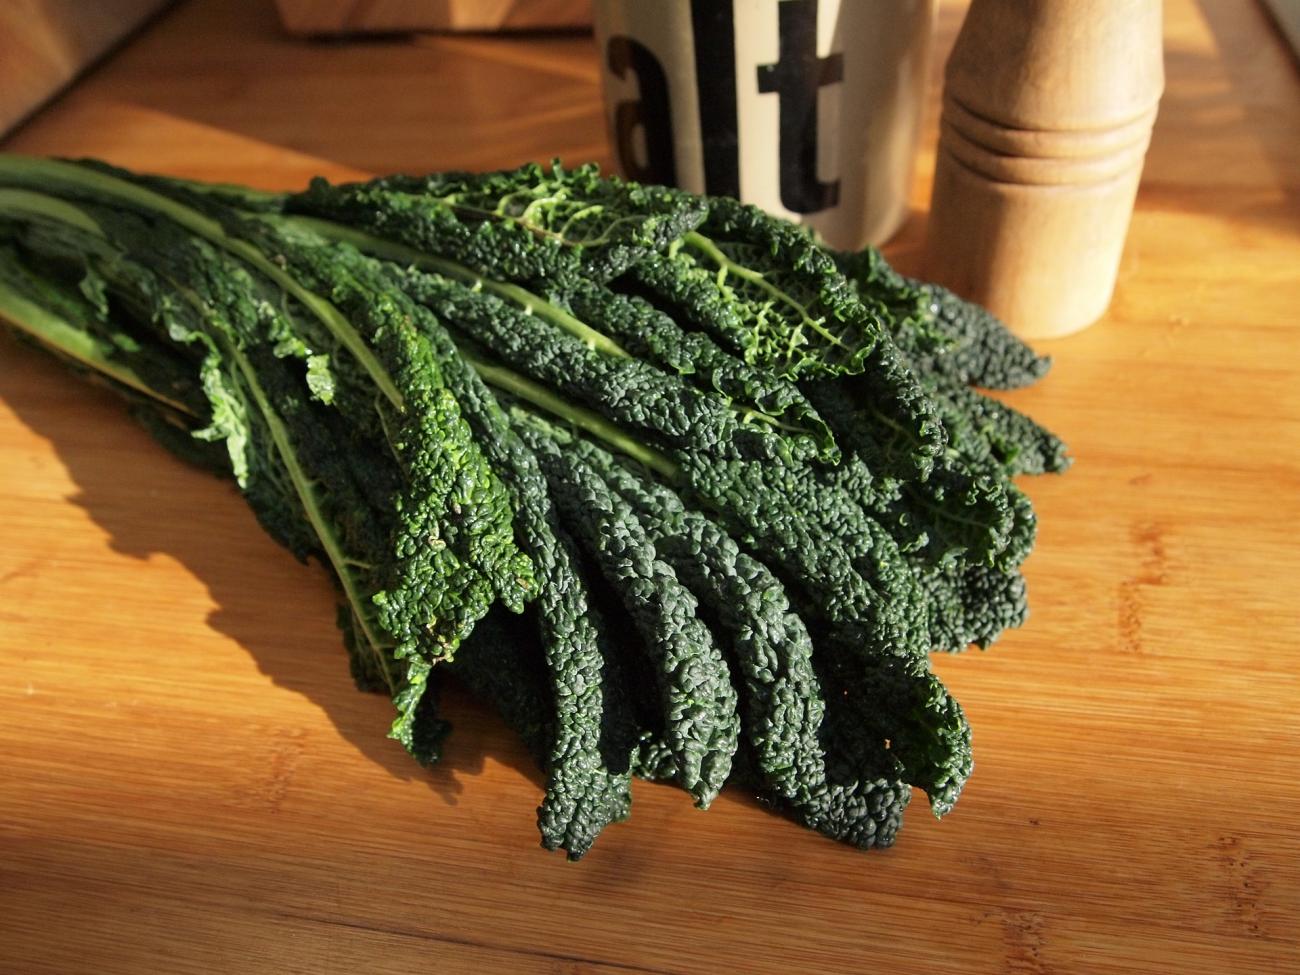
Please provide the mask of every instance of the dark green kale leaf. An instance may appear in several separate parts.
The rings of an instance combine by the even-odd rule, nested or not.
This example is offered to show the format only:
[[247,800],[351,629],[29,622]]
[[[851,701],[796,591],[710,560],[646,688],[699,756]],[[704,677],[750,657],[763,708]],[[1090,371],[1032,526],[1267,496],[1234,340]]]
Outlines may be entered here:
[[702,330],[749,363],[801,382],[845,375],[854,376],[871,403],[872,414],[879,418],[882,459],[907,476],[924,477],[942,448],[942,430],[925,395],[887,334],[882,305],[863,299],[841,273],[832,257],[799,227],[732,200],[710,198],[708,220],[662,254],[647,257],[628,273],[632,286],[672,313],[685,327]]
[[577,440],[565,448],[583,457],[632,505],[659,553],[716,617],[729,638],[745,683],[746,736],[767,787],[807,825],[862,846],[888,844],[908,797],[904,782],[925,789],[938,816],[949,811],[970,771],[969,728],[958,706],[931,672],[925,657],[895,654],[867,657],[833,633],[823,633],[820,653],[828,656],[836,718],[823,729],[822,691],[813,668],[814,644],[800,618],[790,611],[781,583],[706,517],[685,507],[672,491],[655,483],[648,473],[639,477],[596,446]]
[[941,285],[913,280],[897,273],[873,247],[857,252],[839,252],[833,256],[861,297],[885,306],[892,336],[920,374],[942,376],[989,389],[1011,389],[1033,384],[1050,370],[1051,359],[1038,356],[997,318],[977,304],[965,301]]
[[977,468],[992,468],[1007,475],[1059,473],[1071,466],[1066,446],[1058,437],[1018,411],[955,380],[934,376],[927,381],[928,392],[935,402],[947,432],[948,452],[960,458],[964,464]]
[[[335,446],[345,435],[330,436],[330,423],[313,422],[302,400],[310,386],[305,377],[276,379],[283,373],[284,331],[293,327],[281,310],[285,302],[262,297],[265,287],[234,258],[163,220],[146,225],[141,217],[123,211],[115,216],[99,207],[96,216],[133,258],[143,259],[160,274],[161,286],[138,297],[138,303],[154,302],[162,315],[173,305],[188,306],[201,324],[185,331],[206,333],[218,348],[235,381],[245,388],[245,412],[259,413],[266,428],[265,444],[274,444],[284,478],[291,482],[347,597],[355,623],[385,675],[400,713],[392,734],[408,746],[427,675],[427,661],[446,653],[446,642],[430,639],[426,622],[447,618],[472,621],[488,607],[476,608],[454,575],[421,572],[443,551],[416,537],[417,551],[403,551],[401,530],[394,530],[388,545],[361,544],[360,532],[375,532],[374,523],[348,516],[367,499],[348,490],[355,473]],[[385,572],[412,593],[420,627],[396,632],[397,615],[378,620],[370,602]],[[412,473],[425,476],[418,464],[406,463],[406,489],[389,505],[390,518],[431,509],[421,496],[437,504],[437,479],[420,481]],[[423,435],[447,439],[441,416],[431,422],[418,385],[437,377],[417,365],[408,392],[413,398],[400,415],[401,424],[424,423]],[[413,342],[419,338],[408,323],[375,335],[390,368],[401,366],[393,337]],[[400,656],[420,658],[401,673],[384,661],[395,650]],[[473,507],[468,529],[490,509],[471,494],[464,498]],[[501,487],[504,534],[509,542],[512,532],[508,502]],[[117,261],[101,269],[122,278],[129,261]],[[249,495],[259,514],[273,509]],[[330,502],[349,500],[331,517]],[[167,326],[172,332],[180,328],[173,312]],[[462,443],[472,444],[466,429]]]
[[665,739],[673,752],[677,779],[702,808],[709,805],[727,779],[738,738],[737,700],[728,668],[709,631],[697,615],[697,602],[662,560],[629,506],[616,496],[589,465],[561,448],[526,417],[515,426],[541,465],[563,522],[577,537],[621,599],[652,662],[660,690]]
[[866,358],[885,336],[881,317],[862,303],[829,256],[801,229],[752,207],[721,198],[708,199],[709,215],[699,229],[686,234],[661,254],[649,256],[631,270],[630,279],[748,361],[796,379],[861,371]]
[[744,680],[745,731],[768,786],[783,799],[794,800],[820,777],[824,760],[817,737],[824,706],[811,665],[812,644],[801,620],[791,611],[782,585],[761,563],[742,552],[737,544],[700,512],[688,509],[673,491],[655,482],[649,472],[634,473],[604,450],[576,438],[563,446],[592,466],[633,510],[658,554],[717,619],[719,629],[725,632]]
[[[537,646],[537,656],[546,663],[545,687],[531,696],[544,699],[551,716],[544,723],[530,718],[514,724],[533,749],[547,774],[546,793],[537,815],[543,846],[549,849],[563,848],[571,859],[583,857],[605,825],[626,818],[630,807],[630,767],[638,732],[620,707],[623,694],[611,647],[602,638],[600,616],[587,600],[587,587],[573,543],[557,521],[538,462],[511,428],[507,415],[440,322],[422,306],[414,308],[414,320],[442,365],[442,372],[488,462],[511,492],[516,540],[532,561],[537,591],[533,610],[516,626],[491,613],[492,627],[473,640],[471,666],[477,675],[504,651],[483,648],[510,633],[526,648]],[[470,682],[483,693],[488,678],[476,675]],[[385,263],[382,271],[394,279],[399,268]],[[489,696],[502,707],[503,695],[498,689]],[[534,664],[531,656],[523,672],[531,674]],[[389,290],[398,290],[396,279],[389,281]],[[542,705],[529,705],[527,715]],[[471,651],[463,648],[457,659]]]
[[546,849],[563,848],[571,859],[583,857],[605,825],[625,819],[630,809],[630,774],[637,733],[619,710],[622,694],[610,647],[601,639],[602,621],[595,607],[589,603],[586,583],[574,544],[560,524],[547,491],[546,481],[536,459],[493,404],[477,415],[492,426],[492,439],[486,442],[487,452],[516,496],[516,530],[534,565],[539,589],[535,607],[554,711],[543,766],[547,771],[546,795],[538,811],[539,829]]
[[287,201],[288,211],[328,218],[466,265],[479,272],[514,282],[549,282],[580,278],[609,279],[682,235],[704,219],[703,201],[680,191],[601,177],[593,165],[566,170],[556,163],[548,168],[530,164],[515,170],[483,174],[451,173],[422,177],[392,176],[361,184],[333,186],[320,179]]
[[781,571],[798,597],[801,611],[817,616],[860,642],[864,654],[884,648],[906,648],[921,655],[929,651],[925,609],[917,582],[899,544],[834,477],[808,468],[791,468],[756,460],[715,461],[682,454],[678,471],[691,502],[715,513],[733,537]]
[[810,395],[856,464],[846,464],[836,476],[908,551],[924,550],[928,559],[936,563],[959,557],[1014,565],[1024,556],[1016,533],[1013,494],[1018,493],[999,470],[980,463],[972,467],[951,447],[947,448],[924,481],[903,478],[865,479],[858,471],[875,472],[880,457],[868,401],[854,395],[851,386],[842,379],[809,385]]
[[950,565],[917,567],[918,576],[925,592],[929,611],[929,628],[936,651],[961,652],[973,644],[983,648],[990,646],[1006,629],[1018,627],[1024,623],[1028,612],[1025,581],[1019,571],[999,569],[983,564],[958,562]]
[[792,457],[836,463],[840,453],[830,430],[797,385],[769,369],[757,368],[719,346],[707,333],[682,329],[672,317],[638,296],[624,294],[594,282],[582,280],[568,285],[563,293],[552,293],[549,299],[618,341],[630,354],[688,378],[700,389],[721,395],[745,423],[770,425],[781,432]]
[[42,233],[39,229],[0,220],[0,241],[13,241],[0,244],[0,313],[20,330],[18,334],[61,356],[68,363],[86,375],[106,380],[125,395],[144,397],[175,415],[179,422],[199,420],[209,407],[195,381],[199,368],[197,360],[153,340],[151,336],[133,333],[109,321],[103,279],[81,259],[52,261],[48,254],[39,258],[27,246],[20,250],[16,243]]
[[846,763],[850,776],[872,781],[877,778],[908,783],[925,790],[936,817],[950,812],[972,770],[969,725],[959,705],[929,668],[927,658],[887,656],[866,660],[835,636],[815,633],[815,659],[827,702],[825,746],[828,755]]
[[528,559],[515,545],[510,494],[491,468],[442,373],[447,357],[435,355],[427,335],[417,327],[423,316],[418,304],[391,286],[385,266],[348,246],[313,238],[305,232],[250,221],[239,230],[272,258],[284,262],[302,284],[337,308],[366,339],[404,398],[401,412],[379,403],[381,426],[404,475],[404,491],[395,501],[398,521],[385,588],[375,596],[385,627],[396,637],[399,658],[415,652],[434,658],[451,656],[459,642],[497,598],[517,611],[535,588]]
[[453,280],[410,268],[394,271],[404,291],[429,308],[456,331],[488,349],[497,360],[583,404],[592,407],[616,423],[659,443],[707,453],[726,451],[739,426],[739,418],[720,397],[710,397],[682,380],[680,376],[662,371],[649,362],[626,356],[612,356],[593,349],[578,337],[553,327],[550,323],[493,294],[473,290]]

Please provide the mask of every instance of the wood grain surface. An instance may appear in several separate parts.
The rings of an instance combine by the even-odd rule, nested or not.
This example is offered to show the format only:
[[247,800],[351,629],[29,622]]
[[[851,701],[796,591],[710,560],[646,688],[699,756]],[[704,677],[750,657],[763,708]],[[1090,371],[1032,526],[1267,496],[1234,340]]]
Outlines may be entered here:
[[282,24],[289,33],[311,35],[385,33],[404,31],[486,31],[590,28],[592,20],[590,0],[275,0]]
[[[501,724],[458,693],[447,704],[457,725],[445,765],[421,772],[385,737],[387,702],[352,690],[324,574],[277,549],[231,489],[168,458],[113,402],[23,346],[0,340],[0,965],[3,973],[749,973],[1270,973],[1300,970],[1300,678],[1300,543],[1300,98],[1294,64],[1253,3],[1168,1],[1166,11],[1167,84],[1111,312],[1087,332],[1045,344],[1057,366],[1041,387],[1008,397],[1067,436],[1078,462],[1067,476],[1027,483],[1041,516],[1040,546],[1027,565],[1034,615],[993,649],[936,663],[973,720],[977,769],[955,813],[938,823],[916,802],[896,848],[864,855],[817,838],[731,791],[703,814],[671,787],[637,784],[632,821],[612,828],[576,866],[539,850],[533,820],[540,779]],[[104,156],[129,166],[269,186],[296,186],[309,174],[511,165],[527,158],[607,159],[590,42],[580,39],[444,39],[314,47],[280,38],[268,3],[197,1],[183,5],[7,141],[13,151]],[[932,97],[915,215],[887,251],[905,270],[918,267],[938,102]],[[943,5],[938,54],[951,46],[961,8]]]

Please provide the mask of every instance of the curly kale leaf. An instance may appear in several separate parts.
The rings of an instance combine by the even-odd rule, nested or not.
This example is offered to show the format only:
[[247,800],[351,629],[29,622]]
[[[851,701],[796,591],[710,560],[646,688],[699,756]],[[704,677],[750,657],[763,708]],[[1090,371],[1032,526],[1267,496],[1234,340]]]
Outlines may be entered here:
[[403,409],[397,413],[381,402],[377,407],[385,436],[403,472],[404,488],[395,502],[397,518],[387,581],[375,598],[385,627],[396,637],[398,657],[417,653],[435,659],[451,656],[460,641],[498,598],[517,610],[534,588],[529,560],[515,545],[510,495],[488,463],[443,376],[441,363],[418,326],[424,312],[412,299],[390,287],[385,266],[348,246],[250,223],[243,231],[268,253],[285,262],[303,284],[338,308],[365,338],[403,396]]
[[[564,849],[571,860],[584,856],[605,826],[626,818],[630,809],[631,756],[637,745],[637,731],[622,708],[623,692],[612,649],[602,637],[602,619],[588,599],[587,584],[573,543],[557,520],[539,464],[515,433],[494,395],[456,348],[450,335],[432,315],[420,314],[418,326],[443,364],[443,373],[489,463],[512,493],[516,539],[533,563],[537,594],[526,624],[512,627],[499,620],[458,654],[457,661],[468,652],[476,674],[504,651],[481,649],[503,635],[528,633],[521,646],[536,648],[546,665],[545,683],[532,697],[544,697],[551,712],[545,722],[529,717],[521,733],[541,736],[530,744],[547,776],[545,795],[538,811],[538,824],[545,849]],[[500,690],[492,695],[499,708],[505,706]],[[487,685],[485,676],[474,678],[481,692]],[[386,272],[394,275],[398,269],[388,264]],[[532,662],[523,671],[532,674]]]
[[[547,770],[546,793],[537,815],[544,848],[562,848],[572,860],[585,855],[605,825],[625,819],[630,809],[631,756],[636,746],[636,733],[619,709],[622,694],[611,650],[601,638],[602,621],[590,601],[574,544],[560,524],[547,491],[546,480],[533,455],[509,426],[505,416],[494,404],[475,414],[492,429],[484,448],[516,496],[516,529],[536,568],[539,589],[535,607],[553,707],[553,717],[543,765]],[[479,380],[466,376],[467,383]]]
[[696,600],[661,559],[629,506],[616,496],[589,465],[564,451],[526,419],[517,428],[547,474],[551,495],[566,525],[574,532],[618,594],[631,617],[652,660],[660,690],[666,740],[674,754],[677,779],[702,808],[708,806],[726,781],[738,740],[737,702],[727,665],[704,623],[698,617]]
[[918,575],[926,596],[929,613],[929,627],[936,650],[959,653],[973,644],[983,648],[990,646],[1005,630],[1023,625],[1028,613],[1025,582],[1020,572],[999,570],[988,565],[958,563],[947,566],[918,568]]
[[926,791],[935,814],[940,817],[951,810],[972,770],[969,725],[959,705],[929,668],[928,659],[892,655],[866,660],[836,637],[815,634],[816,660],[828,702],[826,751],[844,762],[868,782],[880,777],[909,783]]
[[[201,332],[209,336],[229,369],[230,383],[241,389],[245,412],[260,415],[264,446],[273,448],[278,462],[264,499],[259,499],[255,488],[248,493],[260,517],[278,509],[269,498],[285,496],[284,481],[291,485],[347,597],[353,616],[394,695],[400,713],[392,733],[406,744],[411,738],[408,728],[424,687],[416,672],[404,675],[388,661],[392,640],[370,605],[371,594],[383,568],[392,569],[392,546],[373,537],[379,530],[375,522],[351,515],[368,501],[352,480],[355,471],[335,445],[347,436],[335,428],[339,417],[314,417],[310,404],[309,365],[295,378],[287,374],[282,331],[293,327],[281,309],[287,302],[265,298],[267,285],[253,277],[238,259],[162,220],[148,224],[132,213],[97,213],[104,226],[133,259],[141,259],[157,272],[159,284],[152,292],[139,288],[134,303],[154,308],[154,316],[166,316],[165,330],[178,338]],[[132,267],[132,260],[106,261],[103,271],[128,286],[123,268]],[[180,316],[184,310],[199,323],[185,327]],[[308,546],[290,538],[299,554]],[[431,656],[427,642],[420,648],[425,656]],[[510,535],[509,509],[504,530]],[[267,525],[282,539],[285,533]]]
[[592,466],[634,511],[659,556],[671,566],[678,577],[716,617],[735,654],[746,686],[745,731],[769,787],[784,799],[795,799],[821,776],[822,756],[817,738],[824,707],[811,665],[811,642],[801,621],[790,609],[782,584],[759,562],[741,551],[737,543],[699,512],[688,509],[673,491],[654,482],[648,471],[638,476],[608,453],[587,442],[576,440],[564,446]]
[[927,381],[928,392],[937,404],[947,432],[948,450],[970,466],[995,469],[1008,475],[1054,473],[1062,472],[1070,466],[1066,445],[1055,435],[1022,413],[961,383],[936,376]]
[[709,216],[699,228],[632,268],[632,280],[750,362],[796,379],[861,371],[865,359],[886,334],[880,316],[863,304],[828,255],[801,228],[751,207],[721,198],[708,199]]
[[740,425],[737,415],[718,397],[710,397],[673,374],[667,373],[640,359],[605,354],[496,295],[473,290],[453,280],[414,269],[396,271],[405,292],[428,307],[458,333],[484,346],[499,360],[653,441],[711,454],[727,450]]
[[895,271],[876,249],[867,248],[859,252],[839,252],[833,256],[861,297],[883,305],[893,338],[920,374],[947,376],[961,382],[992,389],[1011,389],[1033,384],[1050,370],[1051,359],[1038,356],[997,318],[977,304],[965,301],[940,285],[909,279]]
[[1017,536],[1012,496],[1016,491],[998,471],[981,464],[971,468],[950,447],[936,463],[925,480],[871,477],[878,468],[879,452],[869,408],[843,380],[819,383],[810,388],[810,395],[852,457],[834,475],[890,532],[907,551],[924,550],[931,561],[940,562],[959,557],[977,560],[1016,562],[1023,556]]
[[567,171],[557,164],[547,168],[531,164],[516,170],[483,174],[449,173],[420,178],[395,176],[360,184],[333,186],[320,179],[287,201],[288,210],[341,221],[432,254],[456,260],[482,273],[515,282],[543,282],[582,278],[608,280],[698,225],[705,215],[702,200],[680,191],[601,177],[593,165]]
[[638,296],[627,295],[591,281],[579,281],[550,296],[553,303],[564,306],[579,318],[596,326],[603,333],[617,340],[630,354],[688,378],[698,388],[721,396],[746,424],[769,425],[782,435],[792,457],[803,459],[815,457],[831,464],[840,456],[831,431],[797,385],[769,369],[755,367],[724,349],[706,333],[683,329],[673,318]]
[[668,310],[684,325],[707,333],[747,362],[799,381],[855,375],[879,420],[886,459],[900,472],[923,478],[942,449],[942,431],[924,394],[884,328],[883,307],[862,298],[838,270],[834,260],[800,228],[735,201],[711,198],[708,221],[660,254],[644,259],[629,272],[631,285]]
[[715,461],[682,454],[678,468],[690,502],[715,513],[735,538],[778,568],[793,587],[802,609],[860,640],[863,652],[870,654],[887,647],[903,647],[921,655],[929,650],[925,610],[918,584],[898,542],[830,472],[771,464],[760,460]]

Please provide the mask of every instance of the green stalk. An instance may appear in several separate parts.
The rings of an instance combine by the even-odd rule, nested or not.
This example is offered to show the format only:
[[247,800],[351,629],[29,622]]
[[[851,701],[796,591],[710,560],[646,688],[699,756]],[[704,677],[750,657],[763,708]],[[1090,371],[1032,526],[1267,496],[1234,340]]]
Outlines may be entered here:
[[466,266],[327,220],[312,217],[267,215],[264,219],[309,230],[334,241],[348,243],[364,253],[397,263],[433,272],[506,299],[580,339],[590,348],[616,357],[631,358],[630,354],[611,338],[532,292],[518,285],[485,278]]
[[546,387],[503,367],[488,362],[463,349],[459,353],[485,381],[545,410],[604,441],[616,450],[633,458],[670,481],[678,480],[679,466],[662,453],[640,442],[595,412],[573,404],[556,395]]
[[76,196],[82,195],[167,218],[245,261],[301,303],[333,333],[354,355],[384,394],[399,410],[404,408],[403,398],[385,369],[347,319],[335,306],[303,286],[290,274],[247,241],[228,235],[220,223],[196,210],[146,188],[104,173],[62,161],[0,154],[0,181],[40,189],[65,190]]
[[166,182],[196,193],[219,198],[236,198],[256,206],[278,205],[285,197],[286,193],[261,190],[239,184],[215,182],[211,183],[176,177],[165,177]]
[[102,239],[105,235],[100,226],[90,215],[80,208],[59,198],[19,188],[0,187],[0,212],[47,219],[67,224]]
[[[427,254],[414,248],[378,237],[366,232],[325,219],[299,215],[259,214],[260,218],[269,222],[311,231],[333,241],[349,244],[364,253],[402,265],[417,267],[463,283],[473,289],[495,294],[582,340],[590,349],[617,357],[632,358],[630,354],[611,338],[562,309],[521,286],[488,278],[457,262]],[[802,429],[763,412],[746,407],[734,408],[744,422],[757,422],[793,434],[807,433]],[[827,333],[828,340],[839,341]],[[806,310],[797,305],[806,317]],[[752,275],[756,273],[740,268]]]
[[[222,348],[223,355],[236,364],[242,378],[267,426],[281,462],[294,487],[305,514],[324,550],[352,608],[353,615],[374,654],[391,692],[396,692],[399,685],[393,678],[384,650],[388,646],[379,640],[362,609],[365,602],[349,572],[351,562],[323,513],[312,481],[303,469],[293,448],[289,432],[278,414],[271,405],[251,365],[235,343],[229,341],[218,330],[213,333]],[[191,302],[199,307],[198,298],[194,297]]]
[[0,281],[0,317],[48,347],[123,385],[187,416],[197,418],[189,407],[155,390],[128,366],[112,359],[115,347],[78,328],[63,318],[32,302]]

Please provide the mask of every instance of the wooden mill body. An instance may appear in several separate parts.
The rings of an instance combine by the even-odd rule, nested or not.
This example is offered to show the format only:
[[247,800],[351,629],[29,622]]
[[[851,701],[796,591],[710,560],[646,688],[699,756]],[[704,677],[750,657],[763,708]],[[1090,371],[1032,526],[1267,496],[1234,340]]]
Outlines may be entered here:
[[965,297],[986,305],[1025,337],[1049,337],[1081,330],[1102,315],[1109,303],[1163,83],[1160,0],[1112,0],[1105,5],[1073,0],[974,0],[946,68],[944,100],[927,251],[928,274]]

